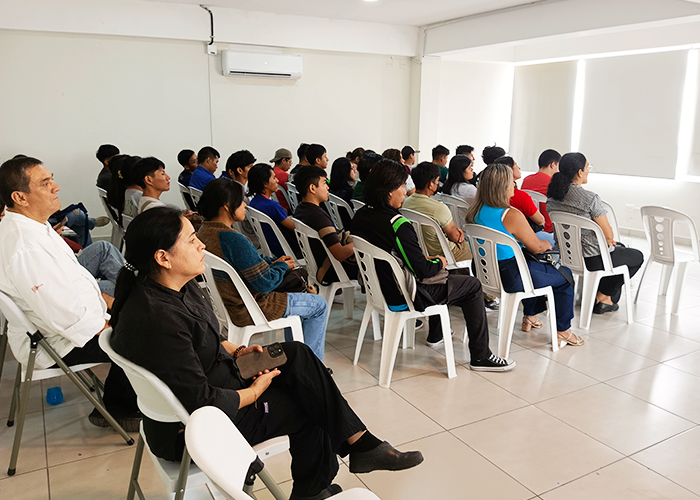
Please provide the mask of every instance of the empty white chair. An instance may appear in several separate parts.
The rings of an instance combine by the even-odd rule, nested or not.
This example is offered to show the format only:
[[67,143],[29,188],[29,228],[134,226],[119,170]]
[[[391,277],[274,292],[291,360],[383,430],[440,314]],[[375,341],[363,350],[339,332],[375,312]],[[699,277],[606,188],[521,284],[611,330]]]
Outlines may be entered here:
[[351,200],[354,210],[356,211],[365,206],[365,203],[359,200],[353,199]]
[[[561,264],[570,269],[574,275],[582,277],[583,281],[581,296],[580,325],[581,329],[589,329],[598,288],[601,279],[607,276],[622,275],[624,279],[624,286],[626,297],[627,322],[632,323],[632,299],[630,291],[630,279],[628,266],[624,265],[613,267],[606,239],[601,228],[592,220],[565,212],[549,212],[553,225],[560,251]],[[584,260],[581,237],[581,230],[591,230],[595,235],[603,265],[603,269],[598,271],[588,271]]]
[[[345,270],[342,265],[333,255],[319,236],[318,232],[297,219],[293,218],[297,239],[305,261],[310,280],[318,286],[320,295],[328,302],[328,315],[330,316],[331,310],[331,306],[337,290],[342,288],[343,292],[344,317],[351,320],[353,316],[354,298],[354,291],[355,287],[359,287],[358,281],[349,279]],[[312,251],[310,240],[316,240],[324,249],[339,280],[328,285],[324,285],[318,281],[317,277],[318,271],[318,267]]]
[[[550,323],[552,350],[556,352],[559,348],[554,301],[554,294],[551,286],[535,288],[525,259],[519,244],[514,238],[499,231],[475,224],[467,224],[465,228],[465,236],[472,248],[477,278],[481,282],[484,292],[495,295],[500,296],[500,303],[498,325],[498,334],[499,338],[498,357],[508,358],[513,334],[513,330],[519,305],[523,299],[546,296],[548,304],[548,317]],[[515,257],[523,286],[523,291],[511,293],[505,291],[501,280],[497,256],[497,245],[502,245],[512,249]],[[466,332],[463,341],[467,341]]]
[[275,222],[266,214],[249,206],[246,209],[246,218],[250,223],[261,245],[262,255],[275,259],[277,258],[272,251],[264,233],[262,223],[271,228],[281,247],[285,255],[292,257],[297,267],[305,267],[306,263],[304,259],[297,259],[290,245]]
[[[248,345],[251,337],[255,334],[269,332],[269,334],[264,336],[264,344],[274,343],[273,333],[277,330],[291,327],[293,339],[303,343],[303,333],[301,319],[297,316],[268,321],[244,281],[233,267],[229,263],[205,250],[205,274],[208,290],[213,303],[213,307],[221,326],[225,325],[228,332],[228,340],[237,345]],[[216,286],[216,281],[213,274],[215,270],[225,273],[232,281],[253,321],[253,325],[239,327],[233,323]]]
[[[13,301],[5,294],[0,291],[0,310],[13,330],[23,330],[30,338],[30,354],[26,365],[19,363],[17,371],[7,424],[8,428],[13,426],[17,417],[14,441],[7,475],[13,476],[15,473],[32,382],[60,376],[65,374],[100,412],[110,424],[124,439],[129,446],[135,442],[108,412],[102,403],[101,391],[105,388],[90,369],[102,363],[89,363],[71,366],[67,366],[32,323]],[[49,354],[60,368],[36,369],[34,364],[39,346]],[[88,386],[89,382],[82,376],[81,371],[87,371],[92,380],[92,387]],[[95,395],[91,394],[94,389]],[[17,408],[19,412],[16,416]]]
[[349,227],[344,227],[341,211],[345,211],[351,220],[354,215],[354,210],[347,202],[338,196],[333,194],[329,194],[329,199],[327,203],[332,218],[334,222],[339,229],[349,230]]
[[121,249],[123,240],[123,231],[120,225],[118,211],[109,205],[107,198],[107,191],[98,187],[97,191],[106,213],[110,221],[112,227],[112,231],[110,241],[116,248]]
[[415,211],[403,208],[399,210],[413,225],[421,247],[425,255],[431,255],[427,248],[424,238],[423,229],[425,227],[433,229],[441,246],[443,254],[447,261],[447,270],[462,269],[470,268],[470,260],[456,261],[449,245],[449,241],[438,223],[430,217]]
[[295,212],[298,205],[301,201],[298,190],[293,183],[287,183],[287,192],[288,202],[293,214]]
[[200,199],[202,195],[202,191],[193,187],[189,187],[189,191],[195,206],[198,204]]
[[[112,329],[110,328],[102,332],[99,338],[100,347],[116,365],[123,369],[136,393],[139,408],[144,415],[153,420],[160,422],[180,422],[187,425],[190,415],[167,385],[152,373],[121,356],[111,346]],[[182,500],[187,484],[191,486],[207,483],[208,478],[197,466],[190,464],[190,456],[186,444],[183,453],[182,461],[178,463],[159,458],[152,453],[146,441],[142,423],[129,484],[127,500],[132,500],[137,492],[140,499],[145,499],[138,481],[144,447],[148,449],[149,454],[159,475],[170,492],[175,494],[175,500]],[[261,448],[269,447],[275,454],[288,449],[288,439],[283,437],[261,443]],[[270,477],[261,475],[261,479],[266,483],[276,484]],[[279,500],[284,500],[284,497],[275,497]]]
[[[254,500],[251,494],[251,485],[246,484],[251,463],[256,462],[258,453],[251,447],[235,426],[222,410],[212,406],[207,406],[198,409],[191,414],[185,432],[185,442],[194,461],[214,483],[218,489],[235,500]],[[332,497],[339,500],[380,500],[374,494],[367,490],[355,487]]]
[[[385,316],[380,365],[379,386],[390,388],[391,379],[402,331],[406,338],[404,344],[411,348],[415,346],[415,319],[428,316],[439,315],[445,342],[445,352],[448,378],[456,377],[456,371],[452,340],[450,336],[451,329],[448,306],[445,304],[429,306],[423,311],[416,310],[408,292],[403,272],[396,258],[387,252],[354,235],[354,251],[366,290],[367,302],[355,350],[354,364],[358,363],[364,335],[371,316],[376,326],[377,313]],[[375,265],[375,259],[387,262],[391,267],[397,284],[409,309],[398,312],[390,310],[382,293]]]
[[196,211],[196,206],[191,196],[189,187],[185,186],[178,181],[178,188],[184,203],[185,208],[192,211]]
[[[683,213],[666,207],[650,206],[643,206],[641,210],[646,236],[650,246],[651,254],[644,265],[639,286],[634,300],[636,304],[646,272],[653,261],[662,264],[662,272],[658,295],[666,295],[674,268],[677,264],[671,311],[677,315],[682,287],[688,262],[700,261],[700,253],[698,249],[698,233],[693,220]],[[692,253],[679,252],[675,244],[675,233],[676,225],[686,225],[691,242]]]

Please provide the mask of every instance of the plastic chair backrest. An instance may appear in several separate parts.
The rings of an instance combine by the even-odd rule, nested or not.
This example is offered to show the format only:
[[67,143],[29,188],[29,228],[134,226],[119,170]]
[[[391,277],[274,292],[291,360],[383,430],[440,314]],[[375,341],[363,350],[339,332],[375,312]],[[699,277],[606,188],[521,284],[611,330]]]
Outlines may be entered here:
[[351,220],[354,216],[354,211],[352,207],[344,200],[338,196],[333,194],[329,194],[329,198],[328,203],[331,215],[338,228],[342,229],[349,230],[349,228],[345,228],[342,221],[343,221],[340,211],[342,208],[347,214]]
[[105,210],[110,220],[114,225],[119,226],[119,218],[116,209],[110,206],[107,197],[107,191],[101,188],[97,187],[98,194]]
[[275,193],[278,203],[280,202],[280,195],[286,201],[287,205],[291,208],[289,196],[286,189],[281,186],[278,186],[278,191]]
[[524,192],[528,194],[531,198],[535,204],[539,211],[540,206],[540,202],[546,204],[547,200],[547,196],[541,193],[535,191],[529,190],[521,190]]
[[189,187],[185,186],[178,181],[178,187],[185,206],[188,209],[192,211],[196,211],[196,206],[193,205],[193,198],[192,200]]
[[499,231],[483,226],[475,224],[465,224],[465,236],[471,247],[473,255],[473,260],[477,277],[482,284],[484,291],[499,296],[503,291],[497,256],[497,245],[501,245],[512,249],[515,257],[523,286],[523,292],[532,293],[535,288],[532,281],[528,266],[519,244],[513,237]]
[[695,260],[700,260],[698,248],[698,236],[696,227],[693,220],[684,213],[666,207],[652,206],[642,206],[641,213],[647,238],[649,242],[652,255],[654,261],[666,264],[674,264],[676,259],[675,250],[675,223],[681,223],[687,225],[690,236],[693,253]]
[[246,217],[249,221],[259,241],[264,254],[269,257],[276,259],[277,257],[271,251],[269,244],[266,239],[262,224],[265,224],[271,228],[281,247],[286,255],[296,259],[293,250],[275,222],[266,214],[249,206],[246,209]]
[[128,228],[128,227],[133,220],[133,217],[128,216],[126,215],[122,215],[122,226],[125,233]]
[[99,336],[99,343],[100,347],[116,365],[123,369],[130,383],[137,395],[138,406],[142,413],[153,420],[161,422],[180,422],[187,424],[189,414],[168,386],[151,372],[139,366],[120,355],[111,347],[112,328],[107,328]]
[[309,277],[317,282],[318,265],[315,260],[309,239],[315,239],[324,249],[338,277],[340,282],[348,282],[350,281],[345,270],[342,265],[332,254],[328,248],[318,235],[318,232],[297,219],[292,218],[295,225],[295,233],[306,264]]
[[202,191],[193,187],[188,187],[189,191],[192,198],[196,206],[198,204],[200,199],[202,195]]
[[603,264],[603,271],[612,271],[613,267],[606,240],[602,230],[595,222],[589,219],[565,212],[548,212],[553,224],[560,252],[561,264],[569,268],[573,273],[582,275],[586,269],[584,260],[581,236],[581,230],[591,230],[595,235]]
[[205,274],[214,305],[215,309],[219,309],[216,316],[222,316],[223,319],[231,323],[228,313],[218,291],[212,271],[214,270],[224,272],[232,281],[255,325],[260,326],[268,324],[267,320],[244,280],[229,263],[215,255],[205,250]]
[[428,250],[424,239],[423,228],[432,228],[436,235],[441,247],[443,254],[447,261],[448,266],[455,265],[456,262],[449,245],[448,239],[442,229],[437,222],[430,217],[415,211],[403,208],[399,210],[413,225],[419,240],[421,247],[426,255],[431,255],[430,251]]
[[38,330],[34,324],[29,320],[25,314],[14,302],[9,296],[2,292],[0,292],[0,310],[8,324],[8,329],[10,325],[16,330],[23,330],[29,333],[33,333]]
[[333,222],[336,227],[340,229],[344,229],[341,218],[336,208],[336,211],[331,205],[330,199],[324,203],[325,207]]
[[359,200],[352,199],[351,201],[354,209],[356,211],[365,206],[365,203]]
[[185,442],[190,455],[199,468],[221,489],[235,500],[253,500],[242,489],[251,463],[256,460],[257,455],[227,415],[221,410],[213,406],[206,406],[198,409],[191,414],[185,432]]
[[402,269],[397,260],[393,255],[357,236],[353,236],[354,250],[357,259],[359,271],[365,285],[367,297],[377,309],[386,311],[388,308],[382,292],[379,279],[376,270],[375,260],[380,260],[388,263],[394,275],[395,280],[401,292],[408,307],[411,312],[415,311],[406,283],[406,278]]
[[436,194],[437,199],[448,206],[452,214],[453,220],[458,227],[462,228],[466,222],[465,219],[470,206],[467,202],[460,198],[447,194],[441,193],[438,198]]
[[299,197],[299,193],[296,187],[292,184],[288,182],[287,186],[288,202],[293,214],[295,212],[300,200]]
[[615,241],[620,241],[620,234],[617,219],[614,211],[611,205],[605,201],[601,200],[603,205],[607,212],[607,217],[613,231],[613,234]]

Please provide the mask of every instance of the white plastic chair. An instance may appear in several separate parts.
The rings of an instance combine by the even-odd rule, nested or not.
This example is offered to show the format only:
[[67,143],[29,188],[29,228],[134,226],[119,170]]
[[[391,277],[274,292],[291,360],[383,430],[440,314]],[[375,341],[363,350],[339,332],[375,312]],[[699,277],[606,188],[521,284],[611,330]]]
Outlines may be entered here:
[[263,256],[271,257],[273,259],[278,258],[272,252],[263,230],[262,223],[271,228],[285,255],[290,256],[294,259],[296,266],[301,267],[305,267],[306,263],[304,259],[297,259],[290,245],[275,222],[266,214],[249,206],[246,209],[246,218],[252,226],[254,232],[260,243]]
[[343,222],[340,210],[344,210],[352,220],[354,214],[354,210],[347,202],[338,196],[333,194],[329,194],[329,199],[327,203],[329,208],[329,211],[334,222],[339,229],[349,230],[351,228],[345,228]]
[[[379,381],[380,387],[389,388],[402,331],[405,338],[404,345],[410,348],[415,347],[415,319],[439,314],[445,342],[445,352],[448,378],[457,377],[452,340],[450,336],[451,328],[448,305],[444,304],[429,306],[423,311],[416,311],[407,289],[403,272],[394,256],[359,237],[354,236],[354,251],[366,290],[367,302],[358,336],[353,364],[357,364],[360,355],[365,332],[371,316],[375,325],[378,313],[385,317],[383,333]],[[376,260],[387,262],[391,267],[396,282],[406,302],[408,310],[398,312],[390,310],[382,293],[375,265]]]
[[297,207],[301,200],[300,199],[299,193],[297,189],[294,184],[287,182],[287,193],[288,203],[291,209],[291,212],[294,213]]
[[435,233],[442,249],[443,254],[447,261],[447,270],[462,269],[468,269],[470,266],[470,260],[456,261],[454,256],[450,248],[448,239],[442,229],[436,221],[430,217],[415,211],[403,208],[399,210],[413,225],[418,238],[419,243],[425,255],[431,255],[427,248],[424,237],[423,229],[431,228]]
[[458,227],[463,229],[464,224],[466,224],[465,218],[470,206],[467,202],[460,198],[448,194],[440,193],[435,193],[434,198],[443,203],[450,209],[453,219],[453,220]]
[[540,206],[540,202],[546,204],[547,200],[547,196],[541,193],[535,191],[529,190],[521,190],[524,192],[528,194],[539,210]]
[[[235,500],[253,500],[249,487],[244,486],[251,463],[257,461],[256,453],[222,410],[212,406],[207,406],[198,409],[191,414],[185,432],[185,441],[193,459],[221,491]],[[368,490],[357,487],[334,496],[337,500],[379,500],[379,498]]]
[[133,217],[128,216],[123,214],[122,217],[122,221],[123,231],[125,235],[128,228],[128,227],[133,220]]
[[178,187],[186,209],[188,209],[192,211],[196,211],[196,206],[191,196],[189,187],[185,186],[178,181]]
[[[268,321],[253,296],[245,282],[238,273],[229,263],[205,250],[205,274],[208,290],[213,303],[214,310],[222,325],[226,325],[229,341],[237,345],[248,345],[251,338],[254,334],[268,332],[264,337],[264,344],[274,343],[274,332],[287,327],[291,328],[294,341],[303,342],[303,333],[301,321],[299,316],[294,316]],[[233,283],[253,321],[253,325],[238,327],[232,321],[219,292],[216,286],[216,281],[213,274],[214,270],[226,273]]]
[[[332,254],[328,248],[319,236],[317,231],[297,219],[293,218],[295,226],[295,233],[301,250],[305,260],[309,278],[319,289],[319,295],[323,297],[328,304],[328,316],[330,316],[332,304],[337,290],[342,288],[343,294],[344,317],[347,319],[353,319],[354,297],[354,291],[355,287],[360,287],[358,281],[349,279],[345,270],[342,265]],[[318,266],[312,251],[310,240],[316,240],[324,249],[339,280],[326,286],[322,284],[317,280]]]
[[[152,373],[121,356],[111,346],[112,329],[109,328],[102,332],[99,338],[100,347],[116,365],[123,369],[136,393],[139,408],[144,415],[153,420],[160,422],[180,422],[187,425],[190,415],[167,385]],[[127,496],[127,500],[133,500],[136,493],[141,500],[145,499],[138,481],[144,447],[148,450],[155,467],[169,492],[175,493],[175,500],[183,500],[187,483],[191,486],[207,483],[208,477],[195,465],[191,465],[189,452],[186,444],[180,464],[159,458],[152,453],[146,441],[142,423],[141,425]],[[274,452],[270,456],[288,449],[288,437],[280,437],[260,444],[261,453],[265,454],[265,450]],[[266,471],[260,476],[267,487],[270,482],[276,487],[275,483]],[[284,500],[283,496],[276,499]]]
[[[634,301],[636,304],[646,272],[653,261],[662,264],[662,272],[658,295],[663,296],[667,294],[674,268],[678,264],[672,299],[672,314],[678,314],[679,303],[687,265],[689,262],[696,261],[700,262],[700,253],[698,249],[698,234],[694,221],[684,213],[665,207],[651,206],[643,206],[641,210],[646,236],[650,246],[651,253],[644,266]],[[685,224],[688,229],[693,253],[679,252],[675,245],[675,224]]]
[[618,242],[621,241],[620,237],[620,233],[618,225],[617,218],[613,209],[611,205],[605,201],[601,200],[602,204],[607,212],[607,217],[613,231],[614,240]]
[[[625,265],[613,267],[609,249],[602,229],[592,220],[568,213],[556,212],[549,212],[553,225],[560,251],[561,264],[569,268],[574,275],[581,276],[583,280],[581,295],[580,324],[581,329],[589,329],[594,305],[600,280],[607,276],[622,275],[624,279],[624,285],[626,297],[627,324],[632,323],[632,299],[630,291],[630,280],[628,267]],[[603,264],[603,269],[598,271],[589,271],[586,267],[583,255],[581,236],[581,230],[588,230],[594,232]]]
[[290,199],[286,189],[284,188],[280,185],[278,185],[278,191],[275,193],[278,203],[280,202],[280,197],[281,197],[286,201],[287,205],[291,209]]
[[98,194],[112,226],[112,232],[110,241],[116,248],[121,249],[123,240],[123,231],[119,223],[119,215],[116,209],[110,206],[107,199],[107,191],[101,188],[97,187]]
[[365,203],[359,200],[353,199],[351,200],[354,210],[356,211],[365,206]]
[[[498,325],[498,334],[499,338],[498,357],[508,358],[513,334],[514,325],[520,302],[524,299],[546,296],[548,304],[548,316],[550,323],[552,350],[556,352],[559,348],[553,290],[551,286],[535,288],[525,259],[519,244],[514,238],[494,229],[474,224],[467,224],[465,228],[465,236],[472,248],[477,278],[481,281],[483,291],[500,297],[500,303]],[[515,257],[523,286],[523,291],[510,293],[505,291],[501,279],[497,256],[497,245],[501,245],[512,249]],[[467,340],[465,335],[463,341]]]
[[193,187],[188,187],[189,191],[195,206],[198,205],[200,199],[202,195],[202,191]]
[[[26,366],[18,362],[17,371],[7,424],[8,428],[13,426],[17,417],[14,441],[7,475],[13,476],[15,473],[32,382],[57,377],[65,374],[98,410],[118,433],[122,436],[128,445],[132,445],[134,441],[108,412],[103,405],[101,393],[104,387],[90,369],[103,363],[89,363],[71,366],[67,366],[32,323],[7,294],[0,292],[0,310],[13,330],[23,330],[30,338],[30,353]],[[49,354],[59,368],[36,369],[34,364],[39,346]],[[92,381],[92,385],[80,372],[86,370]],[[91,391],[96,391],[94,396]]]

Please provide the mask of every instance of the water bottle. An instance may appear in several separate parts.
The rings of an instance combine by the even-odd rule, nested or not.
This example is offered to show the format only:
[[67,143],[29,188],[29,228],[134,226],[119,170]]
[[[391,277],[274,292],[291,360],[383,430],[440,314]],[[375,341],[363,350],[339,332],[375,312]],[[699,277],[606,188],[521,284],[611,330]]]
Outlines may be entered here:
[[57,387],[52,387],[47,390],[46,397],[46,401],[48,405],[57,405],[63,402],[63,395],[62,390],[60,386],[55,386]]

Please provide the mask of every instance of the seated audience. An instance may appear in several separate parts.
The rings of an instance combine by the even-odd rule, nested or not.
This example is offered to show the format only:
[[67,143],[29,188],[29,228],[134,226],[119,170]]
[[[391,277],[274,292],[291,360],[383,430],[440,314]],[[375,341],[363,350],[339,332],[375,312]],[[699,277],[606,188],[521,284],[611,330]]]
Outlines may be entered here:
[[[332,164],[329,188],[330,188],[330,193],[341,198],[352,208],[352,197],[357,171],[355,166],[347,157],[339,157]],[[339,206],[339,211],[344,228],[349,228],[352,218],[352,214],[347,213],[347,211]]]
[[[150,371],[162,380],[190,413],[203,406],[214,405],[226,413],[251,445],[279,436],[289,435],[293,483],[290,500],[326,499],[342,490],[331,482],[339,470],[337,454],[349,457],[349,470],[353,473],[406,469],[419,464],[424,459],[419,452],[400,452],[371,434],[343,397],[327,370],[306,345],[296,342],[281,344],[288,360],[278,369],[266,370],[253,379],[243,380],[237,366],[237,359],[263,350],[259,345],[239,347],[221,338],[217,319],[193,278],[204,272],[204,245],[198,240],[190,223],[174,209],[160,207],[142,214],[134,220],[126,235],[128,267],[120,273],[112,319],[114,330],[112,345],[119,354]],[[180,462],[184,449],[183,426],[178,423],[161,423],[144,418],[144,428],[149,447],[158,457]]]
[[449,153],[449,149],[441,145],[438,145],[432,149],[432,163],[438,165],[440,172],[440,183],[443,184],[446,180],[448,175],[447,160]]
[[[287,183],[289,179],[289,175],[288,171],[290,170],[292,163],[292,155],[290,150],[283,148],[281,148],[276,151],[274,156],[269,162],[274,164],[274,172],[279,184],[279,186],[287,192]],[[278,195],[277,200],[282,207],[289,213],[290,208],[285,198],[282,195]]]
[[[390,160],[383,160],[373,168],[368,180],[365,193],[367,204],[355,214],[351,230],[352,234],[362,238],[384,250],[397,255],[403,267],[410,269],[417,281],[416,286],[424,290],[435,304],[446,304],[459,306],[462,310],[469,336],[470,368],[476,371],[509,371],[515,366],[515,362],[495,356],[488,347],[489,335],[481,285],[477,279],[470,276],[449,274],[444,283],[424,284],[422,280],[434,277],[446,267],[446,259],[441,256],[424,256],[412,225],[399,211],[405,198],[405,184],[408,174],[403,166]],[[390,269],[386,263],[377,262],[377,272],[385,299],[392,310],[399,311],[407,309],[407,305]],[[451,332],[443,332],[439,316],[431,316],[429,321],[428,346],[442,345],[444,333],[449,336]],[[415,304],[420,311],[431,304],[420,304],[417,299]],[[422,292],[415,297],[423,297]]]
[[[327,312],[327,305],[324,299],[317,295],[306,293],[290,293],[274,291],[281,284],[287,272],[295,266],[293,257],[283,255],[275,261],[268,257],[262,259],[250,242],[242,235],[232,228],[232,223],[244,220],[246,207],[240,185],[228,179],[218,179],[206,187],[197,209],[204,220],[202,228],[198,231],[198,236],[210,252],[225,260],[235,268],[249,287],[256,301],[269,321],[295,315],[301,317],[305,343],[310,346],[319,359],[323,361]],[[246,326],[254,324],[230,278],[216,275],[217,287],[232,320],[238,326]],[[292,341],[291,330],[285,332],[286,341]]]
[[353,190],[352,200],[353,199],[364,202],[364,193],[365,181],[371,171],[372,167],[380,161],[383,157],[368,149],[362,157],[361,157],[358,167],[359,182],[357,181]]
[[111,180],[112,174],[109,167],[109,163],[112,158],[120,153],[119,149],[115,146],[110,144],[104,144],[99,147],[96,153],[96,157],[102,164],[102,168],[97,178],[96,185],[102,189],[107,190],[109,187]]
[[[382,157],[386,158],[401,164],[405,164],[404,163],[400,150],[393,148],[391,148],[386,150],[382,153]],[[416,190],[416,187],[411,176],[411,169],[409,165],[405,165],[405,167],[410,176],[407,178],[406,191],[407,191],[406,196],[410,196],[414,194]]]
[[[456,261],[470,260],[472,256],[469,246],[464,240],[464,233],[454,222],[450,209],[442,202],[431,197],[437,192],[440,175],[440,169],[436,164],[429,162],[422,162],[413,169],[411,175],[416,186],[416,193],[405,200],[403,207],[420,213],[429,217],[439,224],[448,240],[450,248]],[[423,226],[422,231],[427,250],[430,255],[444,255],[440,242],[433,228]]]
[[401,155],[403,160],[403,163],[409,167],[411,167],[415,164],[416,158],[415,160],[415,155],[416,151],[410,146],[404,146],[401,151]]
[[325,147],[319,144],[311,144],[306,148],[305,155],[306,161],[312,166],[316,166],[323,169],[327,168],[329,160],[326,151]]
[[443,193],[454,196],[461,199],[470,204],[475,200],[477,188],[469,182],[474,177],[473,164],[467,155],[458,154],[450,160],[448,177],[442,188]]
[[[108,357],[98,346],[98,335],[107,327],[110,316],[107,311],[114,299],[101,291],[95,279],[86,268],[80,265],[73,252],[47,221],[50,215],[60,207],[59,188],[51,174],[38,159],[26,157],[7,161],[0,166],[0,198],[8,207],[0,225],[0,291],[8,295],[42,334],[50,345],[69,366],[89,362],[110,362]],[[113,364],[105,381],[103,401],[107,409],[128,432],[137,432],[140,419],[135,395],[123,371]],[[30,350],[30,340],[23,328],[9,323],[8,340],[16,359],[26,366]],[[52,367],[56,363],[40,345],[36,357],[36,367],[42,369]],[[107,420],[95,409],[89,416],[89,421],[96,426],[109,427]]]
[[135,165],[132,172],[132,176],[137,184],[143,189],[143,194],[139,203],[138,212],[141,213],[149,209],[165,205],[160,199],[161,194],[170,189],[170,178],[165,171],[165,166],[163,162],[153,157],[140,159]]
[[475,162],[475,158],[473,154],[474,149],[472,146],[468,145],[461,145],[457,147],[455,154],[457,155],[466,156],[470,159],[472,163],[472,167],[473,167]]
[[288,182],[291,182],[293,185],[293,179],[299,169],[303,166],[308,166],[309,164],[306,158],[305,154],[307,149],[309,145],[305,143],[301,143],[297,150],[297,155],[299,159],[299,163],[290,171]]
[[235,152],[228,158],[225,171],[221,174],[221,178],[229,178],[239,183],[245,188],[247,188],[248,174],[250,170],[256,162],[256,158],[247,150],[241,150],[236,152]]
[[[551,249],[551,245],[548,241],[539,239],[528,223],[524,215],[520,211],[512,209],[509,201],[513,194],[514,188],[512,169],[505,165],[497,163],[488,166],[481,175],[476,199],[467,214],[467,222],[491,228],[515,238],[530,252],[537,254]],[[559,340],[575,346],[582,345],[585,341],[570,331],[571,321],[574,316],[574,290],[565,277],[556,269],[550,265],[532,261],[527,261],[534,288],[553,287],[558,335]],[[511,293],[524,291],[513,249],[499,246],[496,251],[502,283],[505,291]],[[526,332],[533,328],[542,328],[542,323],[536,315],[547,309],[546,296],[522,300],[524,316],[521,329]],[[568,269],[562,269],[568,273]]]
[[[319,236],[336,260],[342,264],[350,279],[357,279],[357,267],[354,262],[353,243],[347,239],[348,234],[337,229],[329,215],[320,205],[328,200],[329,188],[326,179],[326,172],[322,168],[309,166],[300,169],[295,180],[297,188],[302,199],[295,212],[294,217],[318,232]],[[339,279],[324,249],[317,240],[311,240],[310,244],[318,269],[317,279],[319,283],[326,284],[337,282]]]
[[[607,212],[598,195],[581,187],[586,183],[590,171],[588,162],[582,153],[566,153],[560,160],[558,173],[554,174],[548,188],[547,208],[550,213],[556,211],[566,212],[591,219],[602,228],[608,244],[613,266],[628,265],[630,279],[635,275],[643,263],[643,254],[638,250],[626,247],[619,242],[615,242],[612,228],[607,218]],[[600,281],[593,313],[601,314],[619,309],[618,303],[624,283],[623,276],[606,276]],[[583,254],[587,269],[594,271],[604,269],[596,236],[587,230],[582,236]]]
[[[248,197],[253,196],[250,200],[250,206],[269,216],[274,222],[295,253],[300,252],[294,231],[294,224],[280,204],[272,197],[278,190],[278,181],[272,168],[268,164],[258,163],[248,171]],[[262,229],[271,251],[277,258],[286,254],[272,229],[267,224],[263,224]]]
[[191,177],[198,165],[198,159],[196,154],[193,150],[185,149],[180,151],[177,157],[178,163],[183,167],[183,171],[178,175],[178,183],[186,187],[189,187]]
[[[526,177],[522,183],[522,189],[537,192],[546,196],[548,187],[552,177],[559,169],[559,163],[561,156],[557,151],[549,149],[540,154],[538,161],[539,171]],[[545,218],[544,231],[548,233],[553,233],[553,227],[550,218],[546,209],[546,203],[539,203],[539,209],[541,213]]]
[[219,151],[210,146],[204,146],[197,154],[197,160],[199,164],[192,174],[189,181],[189,187],[191,187],[202,191],[207,184],[216,178],[214,174],[217,170],[220,157]]
[[365,148],[359,147],[351,151],[347,152],[345,157],[351,162],[356,171],[359,164],[360,159],[365,153]]

